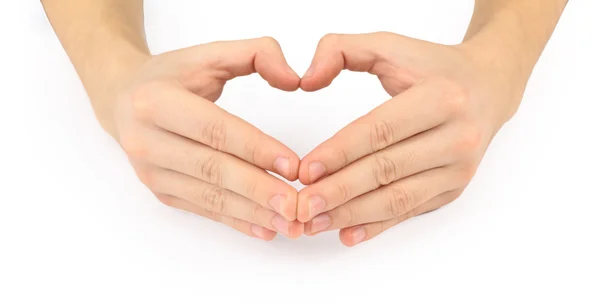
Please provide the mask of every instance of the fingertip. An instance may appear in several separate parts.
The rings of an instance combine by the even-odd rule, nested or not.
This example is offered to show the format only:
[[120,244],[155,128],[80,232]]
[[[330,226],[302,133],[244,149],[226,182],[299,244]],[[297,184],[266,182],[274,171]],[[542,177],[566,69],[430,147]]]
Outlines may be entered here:
[[330,84],[320,84],[318,78],[312,77],[307,78],[306,76],[301,79],[301,80],[299,84],[299,88],[306,92],[314,92],[324,88]]
[[300,237],[304,234],[305,230],[305,225],[297,221],[293,221],[291,226],[290,227],[290,238],[295,239],[299,238]]
[[290,162],[290,170],[287,176],[284,176],[288,181],[293,182],[299,179],[299,172],[301,160],[300,159],[297,155],[293,155],[293,156],[289,158]]
[[279,75],[273,76],[271,77],[265,74],[261,74],[261,77],[267,81],[271,87],[282,90],[288,92],[294,92],[300,88],[300,77],[293,77],[288,74],[284,73]]
[[[270,167],[266,167],[266,169],[271,171],[291,182],[298,180],[298,174],[300,166],[300,160],[298,156],[286,147],[283,145],[281,145],[280,153],[273,155],[269,151],[269,160],[273,162]],[[263,162],[265,163],[258,162],[258,166],[267,166],[268,162]]]
[[294,192],[290,191],[287,195],[286,201],[280,212],[286,221],[293,222],[298,219],[297,218],[297,199],[298,199],[296,190],[292,187],[290,186],[291,189],[294,189]]
[[299,177],[301,183],[305,185],[309,185],[317,182],[322,179],[328,175],[328,171],[325,163],[317,160],[311,160],[305,158],[300,162]]
[[308,164],[305,160],[301,160],[299,165],[298,174],[298,178],[303,185],[309,185],[310,183],[308,173]]
[[311,231],[311,226],[310,222],[305,222],[307,223],[300,223],[303,224],[304,230],[304,235],[308,236],[312,236],[314,235]]
[[348,247],[352,247],[357,245],[367,240],[367,232],[364,226],[355,226],[357,227],[345,228],[340,230],[339,235],[340,240],[344,245]]
[[263,227],[256,225],[252,224],[250,228],[250,233],[251,231],[253,237],[266,241],[272,241],[278,233]]
[[279,86],[279,89],[286,91],[291,92],[295,91],[299,89],[301,84],[301,79],[293,70],[293,69],[286,64],[286,69],[285,67],[286,72],[285,76],[281,75],[281,86]]
[[273,171],[283,177],[288,178],[291,176],[292,168],[291,162],[289,158],[279,156],[281,157],[277,157],[273,163]]
[[300,193],[298,197],[297,212],[297,220],[302,223],[306,223],[310,221],[310,219],[308,207],[308,201],[307,197]]
[[334,79],[336,79],[344,68],[344,60],[342,55],[327,55],[323,54],[318,56],[317,56],[301,80],[299,86],[304,92],[313,92],[327,87],[331,85]]
[[283,53],[276,40],[270,38],[266,40],[268,47],[262,50],[256,54],[254,65],[257,73],[273,87],[281,90],[290,92],[295,91],[299,88],[301,80],[299,76],[288,64]]
[[277,233],[273,231],[269,231],[271,232],[267,234],[263,240],[267,241],[268,242],[273,241],[277,235]]
[[347,247],[351,247],[355,246],[355,245],[351,236],[351,232],[347,229],[341,229],[339,232],[339,237],[340,241],[343,245]]
[[290,76],[296,81],[298,82],[298,85],[301,79],[299,75],[296,72],[289,64],[284,58],[284,63],[285,67],[284,69],[286,73]]
[[311,92],[316,91],[323,88],[319,83],[318,73],[320,71],[319,66],[317,62],[313,61],[303,76],[300,81],[299,86],[303,91],[307,92]]

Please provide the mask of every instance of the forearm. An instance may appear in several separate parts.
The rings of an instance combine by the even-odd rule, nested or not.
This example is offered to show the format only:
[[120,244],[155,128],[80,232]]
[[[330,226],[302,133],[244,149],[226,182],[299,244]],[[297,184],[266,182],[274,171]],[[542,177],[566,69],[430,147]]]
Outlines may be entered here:
[[57,35],[81,79],[91,99],[97,114],[108,111],[103,103],[104,98],[114,90],[129,72],[146,59],[149,55],[144,33],[143,14],[143,0],[42,0],[47,15]]
[[500,67],[511,72],[506,72],[526,83],[532,71],[555,28],[568,0],[476,0],[474,14],[464,40],[463,45],[475,51],[478,58],[491,67]]

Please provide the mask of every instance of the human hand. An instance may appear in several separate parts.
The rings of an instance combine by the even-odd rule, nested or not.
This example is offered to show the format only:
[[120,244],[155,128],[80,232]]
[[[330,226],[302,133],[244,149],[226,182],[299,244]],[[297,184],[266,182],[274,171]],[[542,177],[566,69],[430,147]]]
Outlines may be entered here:
[[484,50],[465,45],[452,46],[440,45],[389,33],[381,32],[361,35],[327,35],[319,43],[311,66],[301,81],[301,88],[306,91],[315,91],[328,86],[343,69],[370,73],[378,76],[384,88],[393,98],[353,122],[316,148],[301,161],[299,175],[301,182],[308,186],[298,194],[298,221],[306,222],[305,233],[312,235],[324,231],[340,229],[340,239],[345,245],[352,246],[375,237],[387,229],[409,218],[438,208],[456,199],[471,180],[490,142],[502,125],[514,114],[521,100],[526,81],[519,68],[498,58],[489,59]]
[[264,170],[273,171],[289,180],[296,180],[299,163],[297,155],[287,147],[250,124],[213,104],[220,96],[227,80],[257,72],[272,86],[281,90],[292,91],[298,88],[300,79],[288,65],[277,42],[269,38],[248,40],[212,43],[166,53],[148,58],[124,80],[115,95],[102,102],[105,115],[99,118],[103,125],[118,141],[128,156],[140,180],[165,204],[221,222],[251,236],[266,240],[272,240],[278,232],[293,238],[299,237],[303,231],[303,225],[296,221],[297,190]]

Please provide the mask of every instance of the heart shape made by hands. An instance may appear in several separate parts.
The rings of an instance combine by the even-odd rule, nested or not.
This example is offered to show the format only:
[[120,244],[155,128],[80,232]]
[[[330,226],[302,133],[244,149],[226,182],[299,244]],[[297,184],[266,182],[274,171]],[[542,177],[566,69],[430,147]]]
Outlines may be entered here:
[[[254,237],[270,240],[278,233],[295,238],[304,233],[312,235],[331,230],[340,230],[341,241],[349,246],[370,239],[399,222],[438,208],[456,199],[471,180],[489,143],[500,128],[516,111],[526,83],[520,78],[512,78],[511,71],[479,54],[470,46],[445,46],[386,32],[353,35],[327,35],[319,43],[310,67],[301,79],[289,66],[278,43],[271,38],[211,43],[154,56],[144,62],[118,91],[116,108],[96,108],[100,118],[110,117],[103,125],[119,142],[127,153],[141,181],[150,188],[163,203],[220,221]],[[292,150],[248,123],[216,106],[214,102],[219,98],[227,81],[237,77],[257,73],[273,87],[284,91],[315,91],[327,87],[344,69],[376,75],[391,99],[348,125],[301,160]],[[299,191],[264,171],[272,171],[291,181],[299,180],[309,186]]]

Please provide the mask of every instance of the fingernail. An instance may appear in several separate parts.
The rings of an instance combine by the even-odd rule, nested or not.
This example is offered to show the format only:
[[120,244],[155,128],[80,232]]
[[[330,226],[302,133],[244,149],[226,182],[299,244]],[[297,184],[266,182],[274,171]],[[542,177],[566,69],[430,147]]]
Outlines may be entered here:
[[317,196],[311,196],[308,202],[309,218],[316,216],[321,213],[325,210],[326,204],[324,200],[321,197]]
[[316,233],[324,230],[328,228],[331,224],[331,220],[329,216],[325,214],[316,217],[311,221],[311,225],[310,232],[312,233]]
[[289,222],[287,221],[282,217],[278,215],[273,218],[272,223],[275,228],[278,232],[283,234],[287,236],[289,236]]
[[322,162],[311,162],[309,165],[309,179],[311,183],[314,183],[324,175],[326,174],[326,169]]
[[365,227],[360,227],[358,228],[357,228],[352,231],[352,235],[353,245],[355,245],[363,241],[366,237],[366,232],[364,228]]
[[267,233],[265,228],[255,225],[251,225],[251,231],[256,237],[264,240],[268,240],[267,237]]
[[279,157],[275,160],[274,164],[274,168],[278,174],[283,175],[281,176],[287,177],[289,176],[291,171],[290,168],[290,163],[289,159],[281,157]]
[[285,200],[286,202],[287,196],[279,194],[274,196],[269,200],[269,205],[277,212],[281,214],[283,214],[282,205]]
[[314,65],[311,64],[311,65],[305,73],[303,77],[304,78],[310,78],[314,73],[316,69]]

